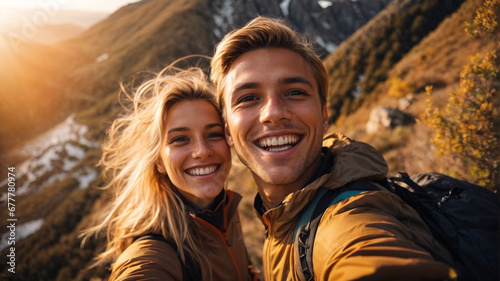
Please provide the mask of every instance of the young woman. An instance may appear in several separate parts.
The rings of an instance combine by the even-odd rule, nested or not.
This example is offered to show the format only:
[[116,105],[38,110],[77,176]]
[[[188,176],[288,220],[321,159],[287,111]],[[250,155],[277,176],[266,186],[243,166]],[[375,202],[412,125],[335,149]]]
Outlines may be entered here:
[[102,166],[113,175],[107,187],[114,190],[113,200],[101,223],[86,232],[87,237],[106,228],[108,236],[107,250],[96,258],[100,262],[114,261],[110,280],[251,280],[255,277],[250,273],[237,207],[241,196],[224,188],[231,165],[231,154],[224,135],[224,126],[211,88],[203,71],[198,68],[179,70],[170,65],[154,78],[142,84],[131,97],[130,110],[124,115],[115,120],[109,130],[109,138],[103,147]]

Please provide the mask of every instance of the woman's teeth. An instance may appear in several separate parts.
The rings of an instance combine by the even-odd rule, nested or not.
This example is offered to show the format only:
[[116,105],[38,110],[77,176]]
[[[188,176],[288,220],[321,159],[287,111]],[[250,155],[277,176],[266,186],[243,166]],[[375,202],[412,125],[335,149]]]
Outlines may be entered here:
[[191,175],[197,176],[210,174],[214,172],[217,168],[217,165],[212,165],[214,166],[211,166],[203,168],[195,168],[186,170],[187,173]]

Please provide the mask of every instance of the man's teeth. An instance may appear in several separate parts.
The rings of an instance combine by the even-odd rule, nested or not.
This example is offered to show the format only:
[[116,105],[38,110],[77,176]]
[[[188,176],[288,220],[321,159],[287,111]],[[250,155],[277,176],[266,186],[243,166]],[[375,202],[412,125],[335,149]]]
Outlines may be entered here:
[[292,147],[291,145],[289,145],[285,146],[276,148],[269,148],[266,150],[273,152],[278,152],[286,150]]
[[196,176],[205,175],[213,173],[217,169],[217,165],[213,165],[215,166],[211,166],[203,168],[196,168],[190,169],[186,171],[188,174]]
[[[281,151],[285,150],[289,148],[294,144],[298,142],[299,137],[295,135],[284,135],[286,136],[273,137],[263,138],[259,140],[259,145],[264,148],[269,148],[268,150],[271,151]],[[284,146],[286,147],[275,148],[271,148],[273,146]]]

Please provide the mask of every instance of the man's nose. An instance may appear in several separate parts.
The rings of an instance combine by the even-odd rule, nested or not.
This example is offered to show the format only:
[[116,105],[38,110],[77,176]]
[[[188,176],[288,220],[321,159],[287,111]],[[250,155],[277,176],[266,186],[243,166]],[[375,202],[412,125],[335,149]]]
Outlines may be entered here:
[[274,125],[277,125],[286,120],[290,120],[290,115],[286,103],[283,98],[277,95],[271,95],[273,96],[268,96],[264,103],[263,107],[261,108],[260,119],[260,123],[270,123]]
[[193,146],[193,148],[192,157],[196,159],[197,158],[204,159],[209,157],[213,155],[213,150],[208,142],[204,139],[202,140],[196,140]]

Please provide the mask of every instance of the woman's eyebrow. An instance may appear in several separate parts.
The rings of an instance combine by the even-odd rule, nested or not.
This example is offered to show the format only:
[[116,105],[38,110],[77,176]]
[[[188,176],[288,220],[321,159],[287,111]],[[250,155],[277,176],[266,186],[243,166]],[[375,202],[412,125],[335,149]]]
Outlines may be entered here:
[[[167,133],[168,134],[176,132],[184,132],[189,131],[191,130],[187,127],[175,127],[168,130]],[[223,125],[220,123],[210,123],[212,124],[207,124],[205,127],[206,129],[210,129],[215,127],[219,127],[223,128]]]
[[182,132],[191,130],[187,127],[176,127],[169,129],[167,132],[167,134],[175,132]]
[[219,127],[223,128],[223,125],[220,123],[210,123],[212,124],[208,124],[204,127],[207,129],[216,128],[214,127]]

